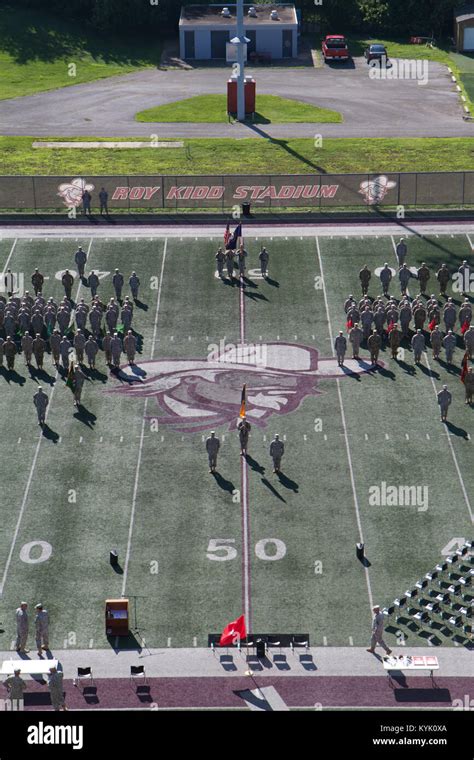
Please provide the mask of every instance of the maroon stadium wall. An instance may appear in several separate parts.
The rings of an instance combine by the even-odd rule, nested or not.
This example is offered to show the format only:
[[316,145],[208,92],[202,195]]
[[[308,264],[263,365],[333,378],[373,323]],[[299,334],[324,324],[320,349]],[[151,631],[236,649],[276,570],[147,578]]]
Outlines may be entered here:
[[167,175],[145,176],[0,176],[0,210],[65,212],[82,207],[82,194],[85,188],[92,194],[91,206],[93,213],[99,206],[99,193],[102,187],[107,191],[109,210],[133,211],[139,209],[148,211],[190,209],[210,209],[230,211],[244,203],[250,203],[253,211],[263,208],[313,208],[317,210],[336,208],[387,206],[429,207],[450,206],[459,208],[474,205],[474,172],[442,172],[438,173],[412,173],[281,175],[173,176]]

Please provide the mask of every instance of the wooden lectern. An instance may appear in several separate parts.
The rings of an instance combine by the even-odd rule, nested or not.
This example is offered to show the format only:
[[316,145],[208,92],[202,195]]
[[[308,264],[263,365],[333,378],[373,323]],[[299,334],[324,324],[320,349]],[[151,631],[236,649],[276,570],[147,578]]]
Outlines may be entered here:
[[119,599],[107,599],[105,603],[105,613],[106,635],[109,636],[127,636],[129,633],[129,600],[124,598]]

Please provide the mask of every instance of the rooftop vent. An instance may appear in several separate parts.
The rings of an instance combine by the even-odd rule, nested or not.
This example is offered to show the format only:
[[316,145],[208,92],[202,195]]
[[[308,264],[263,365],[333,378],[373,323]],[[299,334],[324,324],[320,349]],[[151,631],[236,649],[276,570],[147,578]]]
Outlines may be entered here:
[[231,15],[230,11],[228,7],[224,7],[222,10],[221,15],[224,17],[230,17]]
[[270,16],[271,20],[279,20],[278,13],[278,11],[276,10],[272,10]]
[[251,5],[248,11],[248,16],[251,17],[257,17],[257,12],[255,7]]

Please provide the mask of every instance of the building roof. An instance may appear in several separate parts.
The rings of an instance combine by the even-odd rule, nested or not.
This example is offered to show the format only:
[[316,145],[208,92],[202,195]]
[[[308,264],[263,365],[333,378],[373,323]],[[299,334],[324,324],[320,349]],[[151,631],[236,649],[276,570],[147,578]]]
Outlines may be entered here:
[[[214,5],[191,5],[183,6],[181,10],[180,26],[219,26],[223,28],[235,27],[236,21],[236,5],[231,3],[223,3]],[[249,3],[244,5],[244,26],[282,25],[297,24],[297,18],[294,4],[276,4],[254,5],[256,12],[256,16],[248,16],[248,10],[253,4]],[[222,16],[223,7],[228,7],[231,15],[230,17]],[[278,20],[271,20],[271,10],[278,11]]]
[[455,8],[454,13],[455,18],[458,22],[467,20],[474,17],[474,4],[470,4]]

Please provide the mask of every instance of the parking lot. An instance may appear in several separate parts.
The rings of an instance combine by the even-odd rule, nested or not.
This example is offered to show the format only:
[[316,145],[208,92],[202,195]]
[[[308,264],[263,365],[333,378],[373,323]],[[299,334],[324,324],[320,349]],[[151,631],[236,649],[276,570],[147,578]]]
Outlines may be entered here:
[[[224,92],[231,67],[200,68],[187,71],[148,69],[135,73],[2,102],[1,132],[5,135],[66,136],[139,136],[159,130],[159,137],[254,137],[260,135],[278,137],[313,137],[317,128],[314,124],[277,124],[265,126],[265,131],[238,124],[142,124],[135,121],[135,113],[147,108],[200,94]],[[370,79],[368,66],[363,58],[355,58],[352,64],[329,64],[315,69],[309,68],[247,67],[246,72],[255,76],[257,83],[257,92],[289,97],[342,112],[345,121],[341,124],[325,124],[322,130],[325,137],[444,137],[473,135],[473,124],[463,121],[461,102],[446,66],[433,62],[427,63],[427,83],[423,85],[412,79]]]

